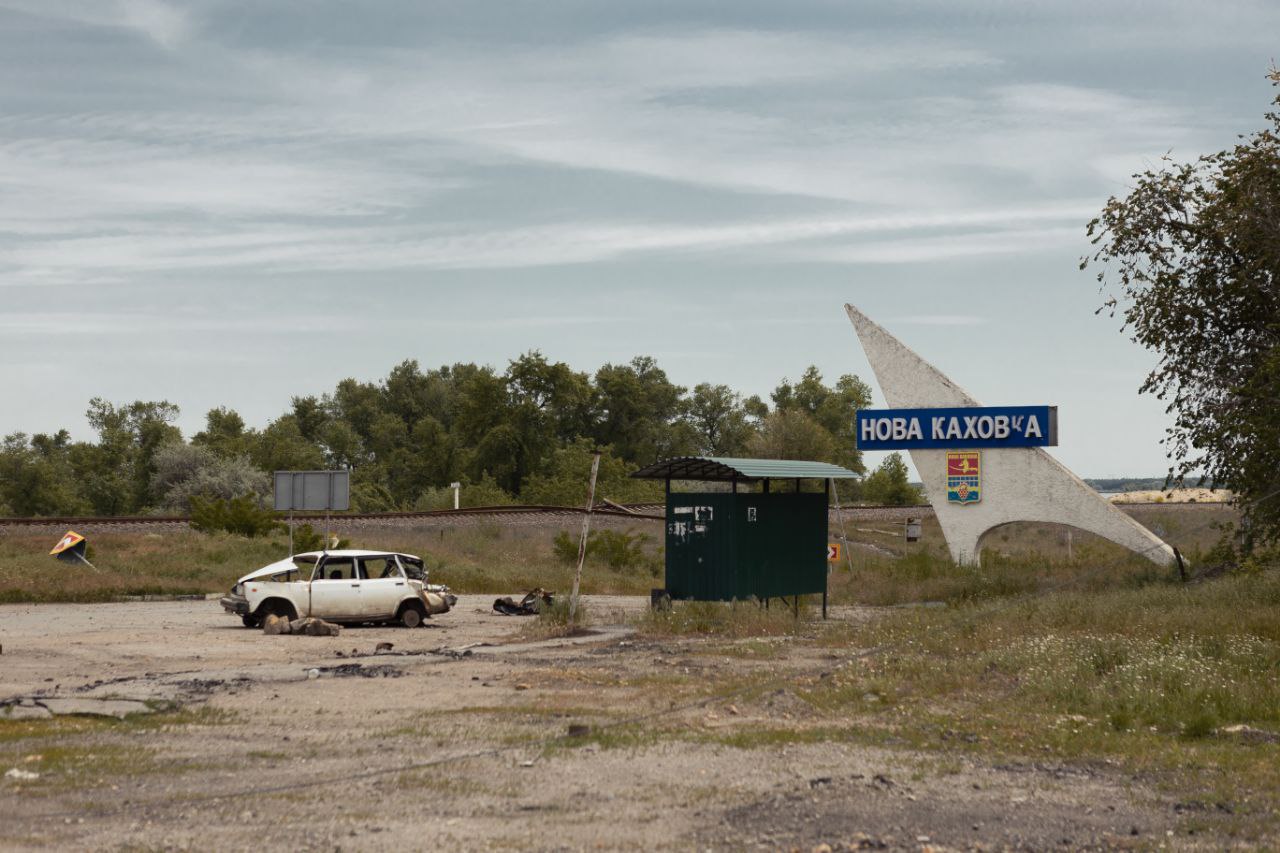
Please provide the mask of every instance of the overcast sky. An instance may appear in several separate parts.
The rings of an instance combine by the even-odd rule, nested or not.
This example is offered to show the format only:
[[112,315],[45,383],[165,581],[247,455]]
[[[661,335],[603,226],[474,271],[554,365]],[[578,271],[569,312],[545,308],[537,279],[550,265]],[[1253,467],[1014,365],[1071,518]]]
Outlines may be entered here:
[[84,438],[87,399],[167,399],[182,406],[184,432],[197,431],[208,408],[228,404],[259,427],[286,409],[290,395],[329,391],[340,378],[378,379],[407,357],[429,366],[471,360],[499,366],[530,348],[584,370],[648,353],[680,384],[709,381],[760,394],[815,363],[830,380],[852,371],[876,385],[841,306],[852,301],[987,404],[1059,404],[1061,459],[1086,477],[1163,474],[1163,408],[1135,392],[1154,359],[1093,313],[1102,300],[1090,274],[1078,271],[1086,223],[1129,178],[1168,151],[1181,160],[1223,147],[1260,124],[1272,94],[1263,74],[1280,47],[1280,5],[1273,2],[776,2],[429,2],[0,0],[0,391],[0,433],[66,428]]

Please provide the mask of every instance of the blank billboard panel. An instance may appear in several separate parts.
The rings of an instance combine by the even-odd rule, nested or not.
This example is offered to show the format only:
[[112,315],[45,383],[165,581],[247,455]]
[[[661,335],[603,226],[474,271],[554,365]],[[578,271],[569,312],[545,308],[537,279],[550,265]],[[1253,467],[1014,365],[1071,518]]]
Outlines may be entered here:
[[275,475],[275,495],[274,508],[278,511],[296,510],[301,511],[348,510],[350,506],[349,494],[350,476],[349,471],[277,471]]

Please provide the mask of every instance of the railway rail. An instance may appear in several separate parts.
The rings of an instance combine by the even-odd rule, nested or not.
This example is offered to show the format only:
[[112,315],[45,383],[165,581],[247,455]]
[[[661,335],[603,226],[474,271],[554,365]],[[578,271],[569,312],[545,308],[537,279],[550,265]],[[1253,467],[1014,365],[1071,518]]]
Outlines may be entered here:
[[[586,508],[543,505],[504,505],[425,511],[362,513],[334,513],[329,516],[329,524],[344,526],[385,522],[446,522],[453,517],[462,520],[546,520],[581,518]],[[132,516],[88,516],[10,517],[0,518],[0,529],[26,527],[64,527],[91,526],[96,528],[153,526],[168,527],[190,525],[189,516],[136,515]],[[914,505],[860,505],[843,507],[838,512],[847,519],[917,516],[932,516],[933,510],[929,504]],[[594,517],[642,521],[665,521],[664,507],[660,504],[638,504],[624,507],[599,505],[591,511]],[[1183,508],[1206,507],[1206,503],[1126,503],[1119,506],[1123,509],[1134,507],[1155,507],[1176,511]],[[295,523],[324,521],[324,513],[293,513]],[[289,517],[280,513],[281,522]]]
[[[509,505],[443,510],[367,513],[335,512],[328,516],[331,523],[343,523],[403,519],[446,519],[452,517],[496,516],[527,516],[531,515],[577,517],[586,513],[585,508],[538,505]],[[35,526],[74,526],[78,525],[113,526],[152,524],[157,525],[184,525],[190,523],[190,516],[137,515],[126,516],[0,517],[0,527]],[[622,510],[606,507],[593,509],[592,515],[599,516],[649,520],[664,520],[661,505],[639,505]],[[326,520],[324,513],[294,513],[292,517],[297,524]],[[279,521],[288,521],[288,514],[278,514]]]

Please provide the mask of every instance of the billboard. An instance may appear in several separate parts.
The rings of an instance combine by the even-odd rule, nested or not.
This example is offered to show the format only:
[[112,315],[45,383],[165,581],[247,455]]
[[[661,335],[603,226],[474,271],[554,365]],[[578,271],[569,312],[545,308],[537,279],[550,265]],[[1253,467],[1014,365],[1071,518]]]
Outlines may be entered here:
[[1034,406],[982,407],[864,410],[856,412],[857,445],[860,450],[947,449],[1056,446],[1057,442],[1057,406],[1040,405]]
[[274,477],[275,493],[274,506],[276,511],[305,510],[349,510],[350,472],[344,471],[276,471]]

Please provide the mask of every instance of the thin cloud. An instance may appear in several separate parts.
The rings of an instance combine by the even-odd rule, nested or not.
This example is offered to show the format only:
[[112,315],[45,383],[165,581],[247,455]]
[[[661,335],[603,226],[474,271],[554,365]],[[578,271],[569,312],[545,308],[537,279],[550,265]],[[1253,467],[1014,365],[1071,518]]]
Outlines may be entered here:
[[938,315],[927,314],[923,315],[910,315],[888,318],[888,322],[912,325],[941,326],[966,326],[981,325],[987,322],[986,318],[974,315]]

